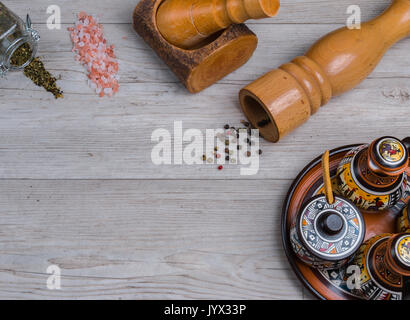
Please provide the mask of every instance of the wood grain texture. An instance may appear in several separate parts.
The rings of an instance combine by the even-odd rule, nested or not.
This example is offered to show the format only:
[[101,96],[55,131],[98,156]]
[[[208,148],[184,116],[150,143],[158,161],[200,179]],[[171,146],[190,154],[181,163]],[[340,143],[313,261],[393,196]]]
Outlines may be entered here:
[[[308,299],[313,298],[301,285],[287,263],[280,242],[280,217],[282,203],[292,180],[307,163],[325,150],[352,143],[369,142],[382,135],[394,135],[401,138],[409,135],[408,114],[410,106],[410,73],[409,38],[403,41],[389,51],[369,79],[348,94],[335,99],[305,125],[276,145],[261,141],[262,155],[259,174],[249,177],[240,176],[238,166],[228,166],[221,172],[213,165],[190,166],[184,165],[156,166],[151,163],[151,133],[158,128],[172,129],[174,120],[183,121],[183,128],[222,128],[225,123],[238,125],[243,116],[239,106],[238,95],[239,89],[271,69],[306,51],[317,38],[343,25],[347,17],[346,8],[353,3],[347,0],[317,1],[300,0],[283,2],[279,14],[273,19],[247,23],[260,39],[258,49],[247,64],[213,86],[196,95],[190,95],[166,66],[133,31],[131,21],[135,0],[61,1],[63,26],[61,30],[48,30],[46,26],[48,0],[3,0],[5,4],[23,16],[29,9],[35,26],[42,36],[39,52],[50,71],[62,77],[59,83],[65,92],[65,99],[56,101],[19,74],[11,74],[0,83],[0,298],[71,298],[97,298],[130,299],[169,298]],[[74,61],[67,27],[72,25],[76,12],[100,13],[108,42],[115,45],[120,64],[120,93],[112,99],[100,99],[87,87],[85,69]],[[46,290],[46,268],[53,262],[63,267],[62,291]],[[388,4],[383,0],[359,0],[364,21],[378,15]]]
[[[302,291],[287,263],[281,247],[279,215],[275,214],[286,190],[272,181],[239,183],[231,181],[24,181],[2,180],[0,184],[0,199],[2,226],[0,234],[0,298],[24,297],[29,298],[204,298],[214,299],[225,298],[241,299],[302,298]],[[49,264],[58,264],[62,270],[62,291],[46,290],[46,270]]]
[[[130,25],[106,25],[105,29],[108,40],[116,44],[120,62],[121,90],[114,99],[100,99],[88,88],[83,68],[73,60],[69,37],[65,30],[49,31],[44,25],[40,30],[42,37],[40,51],[47,66],[57,75],[62,74],[60,84],[65,92],[65,99],[56,101],[19,74],[9,74],[7,81],[2,80],[0,87],[0,106],[2,110],[0,132],[1,154],[0,178],[59,179],[96,179],[165,178],[204,179],[225,178],[242,179],[237,166],[229,167],[221,173],[212,166],[156,166],[151,163],[152,133],[157,128],[173,129],[173,121],[183,121],[183,128],[214,129],[222,128],[227,123],[238,125],[244,117],[239,107],[238,92],[245,84],[271,68],[306,50],[301,43],[310,44],[308,38],[314,39],[334,28],[329,25],[299,30],[300,26],[274,26],[276,33],[261,25],[254,28],[260,39],[260,44],[254,55],[246,65],[215,85],[196,95],[189,94],[167,68],[135,33]],[[250,178],[273,179],[293,179],[307,162],[328,149],[347,144],[370,141],[384,134],[404,137],[409,135],[407,113],[410,106],[410,57],[407,53],[410,39],[406,39],[389,51],[372,76],[351,92],[335,99],[303,126],[276,145],[261,140],[263,153],[258,175]],[[345,126],[348,122],[354,131],[346,135]],[[292,157],[284,156],[292,149]],[[288,34],[293,36],[292,41],[287,40]],[[122,39],[122,34],[126,35],[127,39]]]
[[[322,0],[295,0],[293,1],[282,1],[280,10],[278,15],[268,21],[264,20],[260,21],[252,21],[252,23],[271,24],[305,24],[328,23],[340,23],[344,24],[346,20],[346,10],[352,4],[360,6],[364,20],[381,13],[388,3],[386,0],[358,0],[353,2],[349,0],[330,1]],[[132,12],[139,0],[90,0],[86,2],[81,0],[63,1],[56,3],[52,3],[45,0],[38,0],[31,2],[24,0],[4,0],[5,5],[9,5],[20,15],[25,15],[29,9],[34,23],[45,23],[48,17],[46,10],[49,5],[58,4],[61,8],[62,18],[62,22],[67,23],[71,23],[77,13],[82,10],[101,15],[104,23],[120,24],[129,23],[127,19],[131,19]]]
[[[185,0],[168,0],[164,1],[160,0],[160,6],[154,9],[155,21],[155,26],[164,39],[179,48],[192,49],[209,42],[209,37],[220,31],[228,31],[230,26],[237,24],[241,24],[250,19],[262,19],[272,17],[277,14],[280,6],[279,0],[234,0],[228,3],[224,0],[217,2],[210,0],[201,0],[194,2],[189,6]],[[149,15],[147,8],[142,9],[137,21],[134,16],[134,25],[145,19],[144,15]],[[140,2],[138,6],[144,2]]]

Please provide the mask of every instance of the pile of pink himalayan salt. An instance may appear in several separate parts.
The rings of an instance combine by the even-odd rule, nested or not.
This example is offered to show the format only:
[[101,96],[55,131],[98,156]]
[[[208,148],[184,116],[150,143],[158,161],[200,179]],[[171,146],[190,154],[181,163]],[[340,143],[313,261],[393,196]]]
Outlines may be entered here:
[[73,52],[76,54],[75,59],[83,64],[86,68],[88,72],[89,82],[90,87],[95,90],[102,98],[105,94],[111,97],[114,93],[117,93],[119,88],[118,65],[114,52],[114,45],[108,46],[105,39],[102,25],[98,21],[96,17],[88,15],[84,12],[78,13],[78,20],[73,28],[67,28],[71,33],[71,37],[73,44]]

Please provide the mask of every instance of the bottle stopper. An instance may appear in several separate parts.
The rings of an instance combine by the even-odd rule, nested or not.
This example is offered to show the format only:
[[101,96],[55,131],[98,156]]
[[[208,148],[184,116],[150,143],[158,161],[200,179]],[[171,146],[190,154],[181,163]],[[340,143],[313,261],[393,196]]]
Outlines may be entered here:
[[409,163],[408,150],[401,141],[396,138],[392,137],[383,137],[373,142],[368,149],[368,164],[370,169],[376,172],[390,176],[397,176],[403,173],[407,168]]

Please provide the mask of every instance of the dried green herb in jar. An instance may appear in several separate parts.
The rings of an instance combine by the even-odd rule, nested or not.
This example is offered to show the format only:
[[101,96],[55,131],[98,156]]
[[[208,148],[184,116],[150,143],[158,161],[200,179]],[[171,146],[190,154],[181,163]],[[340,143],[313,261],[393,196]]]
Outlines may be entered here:
[[0,78],[4,77],[9,71],[16,71],[23,70],[31,61],[36,54],[40,37],[38,32],[32,28],[31,20],[28,13],[24,22],[23,20],[0,2]]
[[29,44],[28,43],[24,43],[24,44],[17,48],[15,52],[13,54],[10,60],[11,65],[16,66],[16,67],[23,66],[26,62],[32,58],[32,51]]
[[[36,85],[42,87],[47,91],[53,94],[55,98],[63,98],[63,93],[56,83],[57,79],[50,74],[45,68],[43,62],[38,58],[34,58],[24,69],[25,76],[32,80]],[[24,65],[27,61],[31,59],[32,55],[32,51],[30,46],[26,43],[18,48],[13,54],[10,61],[13,66],[20,66]]]
[[8,31],[12,25],[14,21],[15,17],[13,15],[8,9],[5,5],[0,2],[0,35],[2,35]]

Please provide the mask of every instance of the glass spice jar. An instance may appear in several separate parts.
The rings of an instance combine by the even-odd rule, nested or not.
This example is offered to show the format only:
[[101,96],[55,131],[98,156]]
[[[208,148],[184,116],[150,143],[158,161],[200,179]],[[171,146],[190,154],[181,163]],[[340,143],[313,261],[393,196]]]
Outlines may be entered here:
[[[25,22],[5,6],[4,4],[0,2],[0,77],[5,75],[9,71],[14,71],[24,69],[32,60],[35,56],[37,51],[37,44],[40,38],[38,32],[33,29],[32,30],[30,16],[28,14]],[[16,50],[24,44],[29,44],[31,51],[31,58],[20,65],[14,65],[11,63],[11,59]]]

